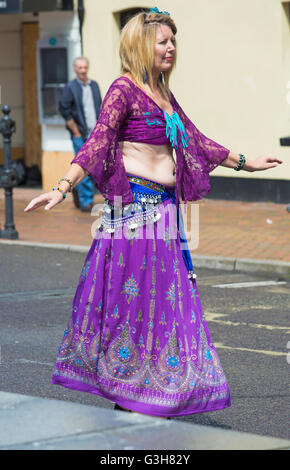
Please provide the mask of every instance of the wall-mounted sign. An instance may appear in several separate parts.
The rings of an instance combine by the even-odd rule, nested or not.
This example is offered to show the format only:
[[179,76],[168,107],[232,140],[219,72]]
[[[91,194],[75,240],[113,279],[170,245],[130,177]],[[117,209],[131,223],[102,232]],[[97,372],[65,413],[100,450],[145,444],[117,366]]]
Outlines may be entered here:
[[73,0],[23,0],[23,4],[22,6],[23,12],[41,12],[50,11],[65,10],[69,10],[73,11]]
[[0,13],[11,13],[34,12],[56,11],[59,10],[68,10],[73,11],[74,3],[73,5],[73,0],[0,0]]
[[21,0],[0,0],[0,14],[7,13],[19,13],[22,11],[21,4]]

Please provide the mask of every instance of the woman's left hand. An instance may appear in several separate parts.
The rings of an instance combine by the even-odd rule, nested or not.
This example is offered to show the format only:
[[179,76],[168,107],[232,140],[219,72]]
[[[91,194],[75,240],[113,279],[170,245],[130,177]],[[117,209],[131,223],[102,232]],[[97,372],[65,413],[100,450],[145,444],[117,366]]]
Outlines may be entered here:
[[268,169],[276,167],[284,162],[276,157],[272,157],[262,156],[254,160],[248,162],[249,164],[249,171],[259,171]]

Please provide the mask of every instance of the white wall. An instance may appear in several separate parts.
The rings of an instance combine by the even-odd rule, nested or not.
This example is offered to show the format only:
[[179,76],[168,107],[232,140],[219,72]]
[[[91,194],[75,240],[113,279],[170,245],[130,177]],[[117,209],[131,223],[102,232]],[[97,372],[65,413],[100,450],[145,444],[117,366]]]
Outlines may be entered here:
[[[177,26],[178,56],[177,68],[172,76],[171,89],[187,114],[203,133],[237,153],[244,153],[250,160],[262,155],[277,156],[284,160],[283,165],[265,172],[236,172],[219,166],[213,174],[221,176],[278,179],[290,179],[290,148],[280,146],[279,138],[290,135],[290,95],[287,99],[290,88],[290,27],[281,0],[159,0],[158,9],[169,11]],[[99,82],[103,96],[119,71],[119,33],[113,14],[126,8],[145,7],[152,7],[152,1],[143,0],[141,4],[131,0],[108,0],[104,2],[85,0],[86,13],[84,25],[84,51],[91,61],[91,76]]]

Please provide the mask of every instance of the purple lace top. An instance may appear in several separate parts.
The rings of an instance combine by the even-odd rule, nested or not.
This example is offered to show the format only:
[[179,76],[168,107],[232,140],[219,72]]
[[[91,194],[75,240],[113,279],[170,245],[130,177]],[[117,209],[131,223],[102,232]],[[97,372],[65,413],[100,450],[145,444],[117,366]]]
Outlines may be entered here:
[[158,145],[171,144],[176,150],[176,184],[177,204],[180,196],[185,202],[199,200],[210,192],[210,184],[209,173],[227,158],[230,151],[202,134],[189,119],[180,107],[172,93],[170,101],[174,112],[171,117],[165,112],[142,90],[127,77],[123,76],[116,79],[111,85],[103,101],[97,124],[89,137],[71,163],[77,163],[91,175],[97,187],[110,204],[114,204],[114,196],[122,196],[122,204],[132,203],[134,199],[126,173],[119,142],[124,141],[140,142]]

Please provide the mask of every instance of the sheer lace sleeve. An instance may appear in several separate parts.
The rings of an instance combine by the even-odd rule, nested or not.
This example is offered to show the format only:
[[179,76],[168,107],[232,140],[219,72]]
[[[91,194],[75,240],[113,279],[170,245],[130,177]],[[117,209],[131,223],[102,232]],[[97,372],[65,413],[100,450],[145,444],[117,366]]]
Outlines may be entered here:
[[126,204],[133,201],[133,196],[125,170],[121,150],[118,141],[118,132],[120,127],[126,118],[129,109],[128,84],[125,80],[116,79],[111,85],[103,101],[99,117],[96,126],[71,163],[75,163],[79,165],[90,174],[99,190],[109,201],[113,204],[112,195],[123,195],[122,203]]
[[192,201],[200,199],[205,196],[211,191],[209,174],[228,157],[230,150],[221,145],[202,134],[186,115],[176,100],[173,94],[171,94],[171,101],[173,105],[184,125],[189,138],[188,147],[184,148],[183,153],[184,157],[182,162],[180,162],[180,176],[183,188],[185,188],[186,198]]
[[194,141],[196,145],[199,154],[202,158],[206,169],[209,173],[215,169],[219,165],[228,157],[230,150],[221,145],[202,134],[186,115],[172,93],[172,98],[174,102],[175,108],[177,111],[186,128],[187,133],[192,143]]

